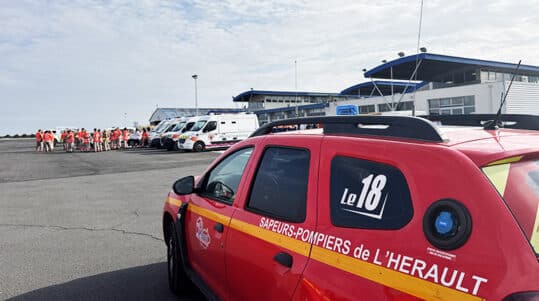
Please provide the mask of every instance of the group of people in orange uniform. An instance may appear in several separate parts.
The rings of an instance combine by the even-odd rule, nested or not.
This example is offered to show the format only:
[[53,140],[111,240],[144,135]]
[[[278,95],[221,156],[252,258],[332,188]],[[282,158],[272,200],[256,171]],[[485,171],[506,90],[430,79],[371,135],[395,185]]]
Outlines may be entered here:
[[[122,129],[118,128],[110,130],[103,130],[95,128],[91,133],[84,128],[73,130],[68,129],[63,131],[57,141],[63,143],[63,149],[67,152],[73,152],[77,150],[84,152],[94,151],[95,152],[107,151],[117,149],[124,149],[128,148],[128,141],[131,134],[127,128]],[[46,131],[42,132],[41,129],[36,132],[36,151],[41,151],[50,152],[54,150],[55,134],[53,131]],[[148,140],[148,134],[145,128],[142,134],[142,138],[145,136]]]
[[35,138],[36,136],[36,151],[42,151],[49,152],[53,151],[54,147],[54,135],[53,131],[46,131],[42,132],[40,128],[36,133]]

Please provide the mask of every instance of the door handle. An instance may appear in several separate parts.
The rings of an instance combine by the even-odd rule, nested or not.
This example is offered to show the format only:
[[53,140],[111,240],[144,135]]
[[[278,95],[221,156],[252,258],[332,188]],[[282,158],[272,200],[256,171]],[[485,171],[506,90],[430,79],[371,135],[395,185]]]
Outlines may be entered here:
[[220,223],[216,223],[214,226],[214,228],[217,232],[222,233],[224,230],[224,225]]
[[278,263],[288,268],[291,268],[293,263],[293,258],[290,254],[283,252],[279,252],[281,253],[276,254],[273,259]]

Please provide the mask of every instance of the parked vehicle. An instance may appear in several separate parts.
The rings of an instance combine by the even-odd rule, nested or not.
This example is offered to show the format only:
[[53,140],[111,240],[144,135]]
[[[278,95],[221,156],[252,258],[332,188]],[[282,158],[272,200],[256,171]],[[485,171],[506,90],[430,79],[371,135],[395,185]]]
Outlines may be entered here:
[[256,130],[259,126],[257,116],[253,114],[238,113],[240,114],[233,114],[213,115],[201,116],[189,131],[181,135],[178,141],[178,149],[183,150],[192,150],[198,152],[208,149],[226,148],[236,143],[249,137],[250,134]]
[[151,131],[149,135],[150,147],[157,147],[157,148],[161,147],[161,135],[171,129],[176,125],[172,124],[177,120],[175,119],[171,119],[165,121],[161,123],[152,131]]
[[128,146],[130,147],[134,147],[139,145],[140,143],[141,136],[141,132],[138,130],[136,130],[132,133],[131,133],[128,139]]
[[[435,117],[441,128],[422,118],[398,116],[337,116],[285,120],[264,125],[248,139],[234,145],[211,164],[200,177],[187,176],[176,181],[166,199],[162,223],[167,250],[169,287],[178,294],[194,282],[209,299],[232,300],[474,300],[532,301],[539,299],[539,116],[479,116],[464,115],[450,120],[444,116]],[[301,123],[317,129],[272,133],[276,127],[298,127]],[[445,127],[456,123],[467,127]]]
[[164,134],[161,138],[162,147],[170,151],[174,150],[178,150],[178,141],[181,135],[182,134],[190,130],[198,119],[200,117],[193,117],[189,118],[186,118],[181,122],[176,125],[176,127],[169,132]]

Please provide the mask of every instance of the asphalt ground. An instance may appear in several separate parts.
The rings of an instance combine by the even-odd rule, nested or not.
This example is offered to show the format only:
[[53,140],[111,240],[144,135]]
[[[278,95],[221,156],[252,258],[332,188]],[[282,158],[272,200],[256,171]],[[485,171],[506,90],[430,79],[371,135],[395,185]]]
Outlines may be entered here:
[[168,288],[166,264],[166,248],[162,238],[162,209],[166,195],[174,181],[183,176],[200,174],[219,154],[211,152],[199,153],[182,153],[151,149],[138,149],[97,153],[66,153],[58,149],[51,153],[35,153],[33,140],[26,139],[10,140],[0,140],[0,299],[29,300],[203,300],[202,296],[196,291],[179,298],[171,294]]

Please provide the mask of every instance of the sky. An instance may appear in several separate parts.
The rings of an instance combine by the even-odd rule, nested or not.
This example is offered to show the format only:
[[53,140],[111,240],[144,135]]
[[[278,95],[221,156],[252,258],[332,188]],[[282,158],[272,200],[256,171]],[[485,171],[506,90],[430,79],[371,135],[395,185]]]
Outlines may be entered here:
[[[243,103],[232,103],[232,97],[250,89],[295,91],[295,60],[298,91],[337,92],[364,80],[361,69],[376,67],[382,59],[393,60],[401,50],[408,55],[417,51],[421,0],[414,1],[312,0],[244,1],[240,0],[150,1],[121,0],[99,1],[78,0],[56,1],[0,0],[0,135],[32,133],[38,128],[53,128],[61,126],[94,128],[131,125],[135,122],[145,125],[156,107],[194,107],[194,74],[198,75],[198,107],[241,107]],[[522,58],[522,64],[539,65],[539,0],[461,1],[424,0],[420,46],[433,53],[517,63]]]

